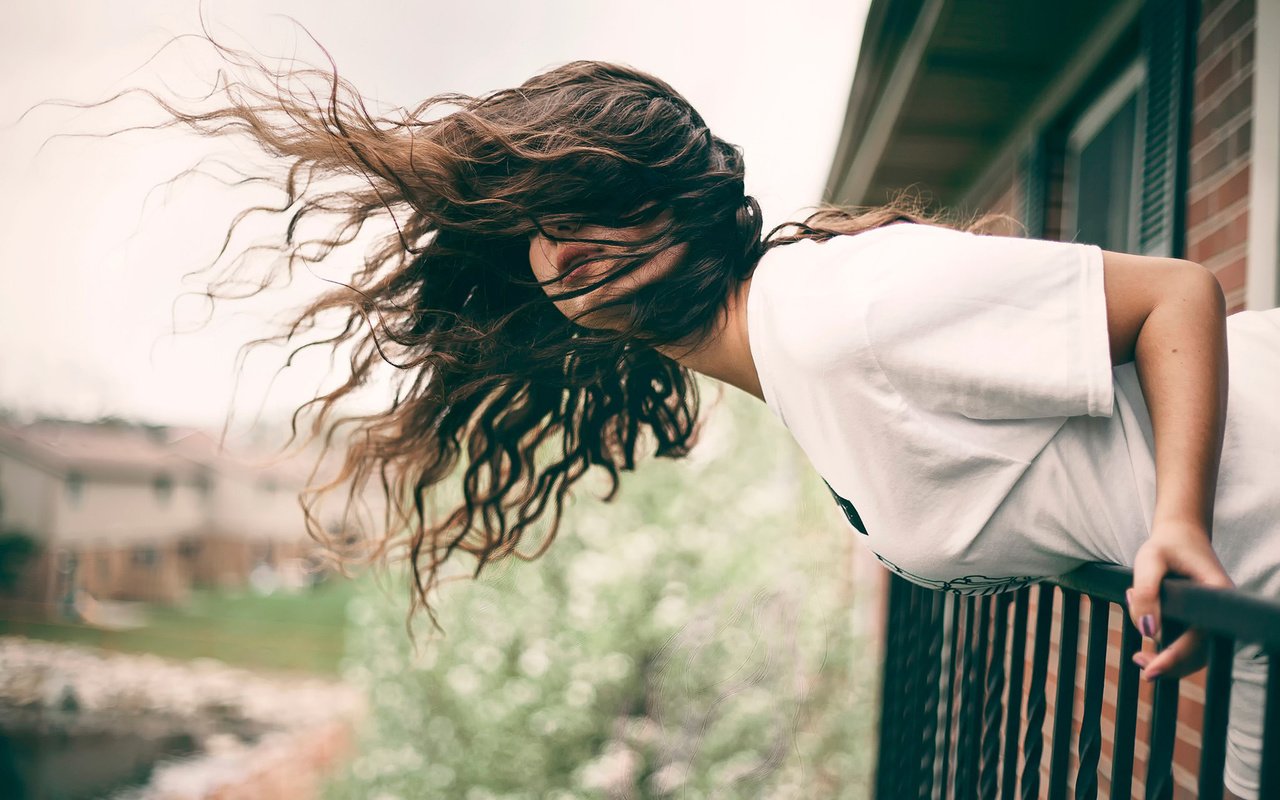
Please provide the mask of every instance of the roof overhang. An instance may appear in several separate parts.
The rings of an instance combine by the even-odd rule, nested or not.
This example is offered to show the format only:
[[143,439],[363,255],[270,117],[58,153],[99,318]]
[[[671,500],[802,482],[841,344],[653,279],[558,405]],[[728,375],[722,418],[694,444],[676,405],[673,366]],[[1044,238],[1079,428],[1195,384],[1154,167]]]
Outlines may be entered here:
[[888,201],[903,189],[916,189],[928,203],[952,208],[964,201],[990,168],[1060,109],[1121,35],[1130,30],[1142,4],[1141,0],[1077,0],[1046,3],[1040,0],[871,0],[845,117],[823,200],[846,205],[875,205]]

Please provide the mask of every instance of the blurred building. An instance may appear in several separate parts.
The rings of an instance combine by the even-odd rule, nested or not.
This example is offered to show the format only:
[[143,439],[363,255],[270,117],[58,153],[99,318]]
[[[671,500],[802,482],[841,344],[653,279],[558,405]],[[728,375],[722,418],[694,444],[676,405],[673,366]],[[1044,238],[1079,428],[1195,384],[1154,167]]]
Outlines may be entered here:
[[207,432],[108,422],[43,421],[23,426],[0,425],[0,531],[32,540],[36,549],[0,600],[15,604],[36,604],[40,610],[58,609],[84,591],[95,599],[181,601],[194,586],[241,585],[255,566],[264,565],[278,569],[306,555],[314,546],[305,533],[298,496],[310,469],[296,459],[273,463],[226,451]]

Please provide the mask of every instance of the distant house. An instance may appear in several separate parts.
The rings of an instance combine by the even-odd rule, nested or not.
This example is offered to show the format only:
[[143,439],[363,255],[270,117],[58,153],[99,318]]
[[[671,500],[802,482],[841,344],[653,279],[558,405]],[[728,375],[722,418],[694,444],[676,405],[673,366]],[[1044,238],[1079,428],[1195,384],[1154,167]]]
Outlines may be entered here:
[[7,599],[9,603],[29,603],[47,609],[71,602],[81,590],[99,599],[129,599],[171,602],[183,599],[193,585],[241,584],[255,564],[279,565],[310,550],[297,497],[307,474],[295,463],[260,466],[221,451],[214,439],[205,433],[117,423],[47,421],[19,427],[0,425],[0,528],[23,533],[35,541],[39,552]]
[[306,460],[253,458],[223,449],[214,437],[203,430],[177,432],[168,444],[172,451],[204,466],[210,477],[210,491],[199,538],[188,544],[190,569],[193,582],[200,585],[232,585],[240,583],[256,563],[275,567],[312,549],[313,543],[305,536],[303,515],[297,496],[307,483],[311,466]]

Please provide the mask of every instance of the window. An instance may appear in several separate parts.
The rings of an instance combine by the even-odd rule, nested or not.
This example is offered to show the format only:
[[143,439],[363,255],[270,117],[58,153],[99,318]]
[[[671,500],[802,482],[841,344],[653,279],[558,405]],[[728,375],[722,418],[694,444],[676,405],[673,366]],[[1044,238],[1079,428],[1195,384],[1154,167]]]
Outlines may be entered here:
[[83,474],[75,471],[67,472],[65,480],[65,488],[68,501],[72,508],[78,508],[82,501],[85,480]]
[[212,491],[212,478],[209,469],[202,468],[196,472],[193,481],[193,486],[202,498],[208,499]]
[[167,503],[171,499],[173,488],[173,480],[171,476],[165,473],[160,473],[153,480],[153,489],[158,500],[163,504]]
[[1063,191],[1063,239],[1098,245],[1104,249],[1125,252],[1140,252],[1138,223],[1140,215],[1142,95],[1141,88],[1146,78],[1145,62],[1139,60],[1126,69],[1078,118],[1068,133]]
[[155,567],[159,561],[159,552],[155,547],[149,546],[136,546],[132,549],[131,556],[131,560],[134,565],[150,568]]

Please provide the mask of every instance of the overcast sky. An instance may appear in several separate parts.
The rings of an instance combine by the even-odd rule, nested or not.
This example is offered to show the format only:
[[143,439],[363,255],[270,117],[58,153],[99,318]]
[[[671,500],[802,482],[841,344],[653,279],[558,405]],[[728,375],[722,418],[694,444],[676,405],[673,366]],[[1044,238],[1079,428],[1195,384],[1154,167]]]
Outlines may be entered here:
[[[15,122],[21,112],[44,98],[97,101],[129,86],[168,86],[194,95],[211,79],[207,47],[184,42],[144,64],[172,35],[199,31],[196,0],[8,0],[0,5],[0,281],[0,408],[86,418],[112,414],[161,423],[219,423],[233,404],[242,418],[263,407],[271,416],[309,396],[324,373],[318,360],[305,361],[269,386],[279,355],[263,352],[251,360],[234,395],[232,375],[237,347],[260,327],[267,305],[247,306],[251,314],[219,315],[202,331],[172,335],[174,299],[197,286],[181,276],[213,258],[234,212],[250,203],[211,180],[191,178],[166,191],[147,192],[208,153],[208,144],[176,131],[130,133],[110,139],[46,139],[55,132],[98,132],[158,119],[144,103],[128,100],[91,112],[42,107]],[[305,25],[333,56],[341,73],[381,106],[410,106],[444,90],[477,93],[513,86],[546,67],[582,58],[622,61],[660,76],[689,98],[718,135],[745,148],[748,190],[763,204],[767,226],[784,221],[818,200],[844,112],[867,0],[589,2],[515,2],[203,0],[204,15],[214,35],[272,56],[290,53],[317,64],[322,56],[285,14]],[[187,327],[198,306],[178,304],[179,325]],[[305,275],[296,291],[310,293],[320,282]]]

